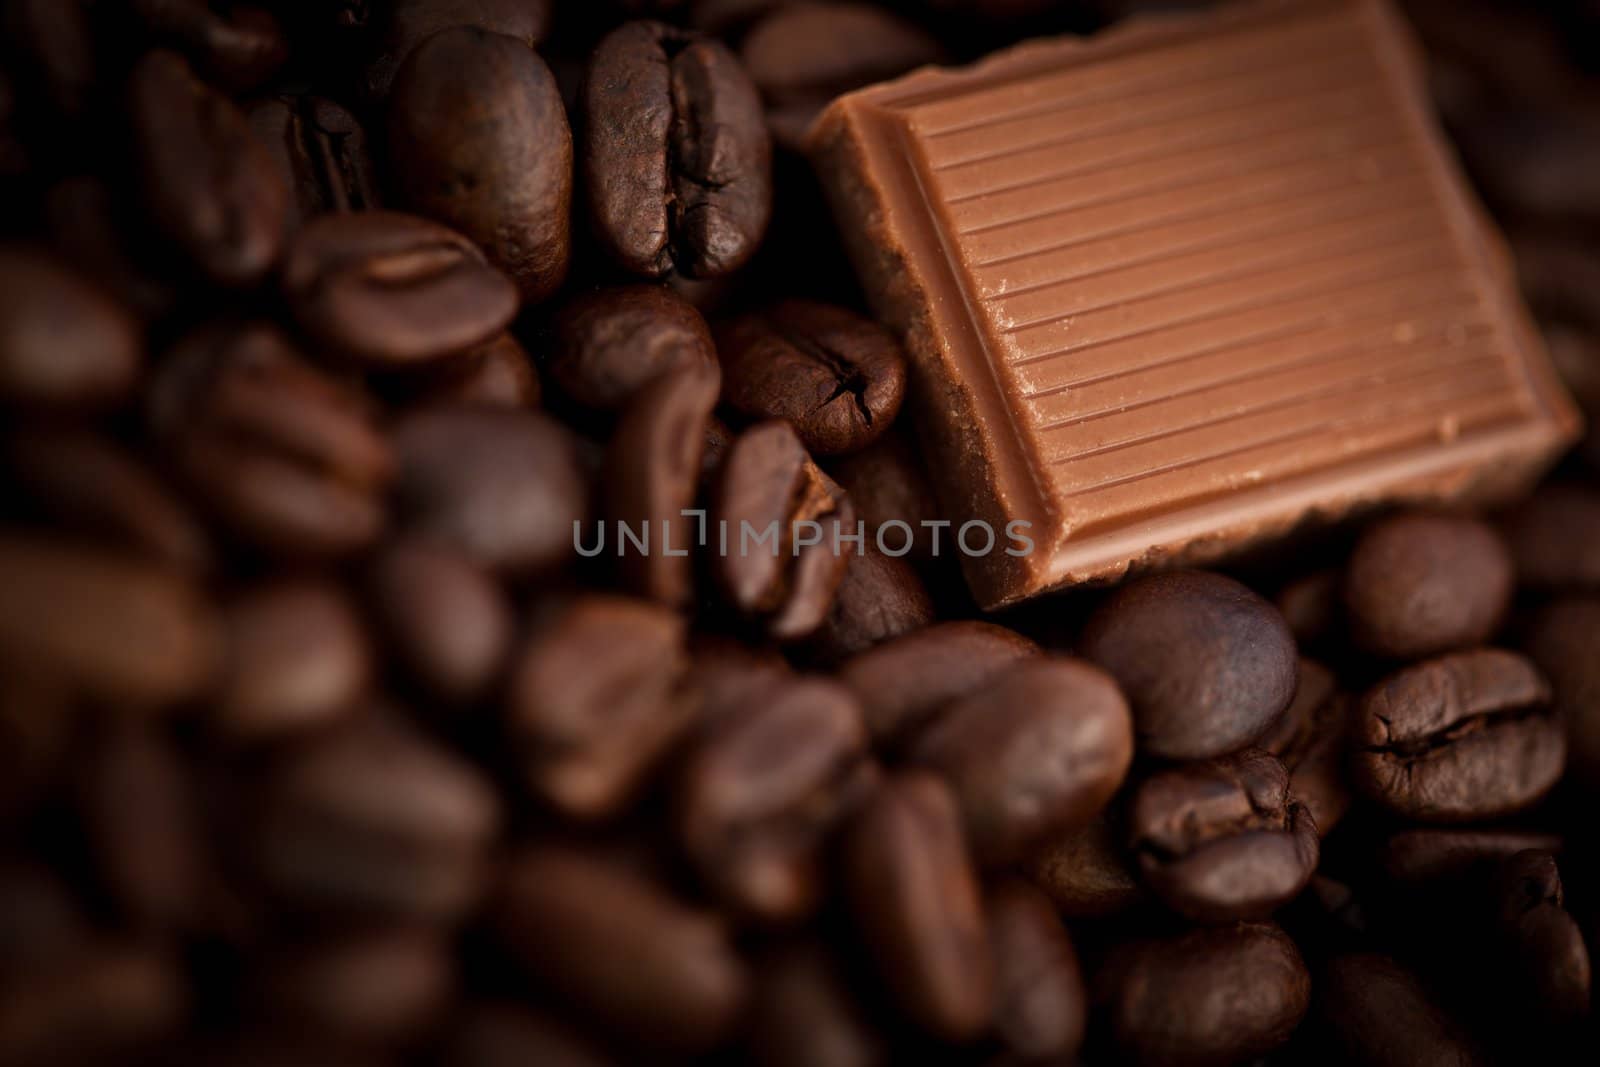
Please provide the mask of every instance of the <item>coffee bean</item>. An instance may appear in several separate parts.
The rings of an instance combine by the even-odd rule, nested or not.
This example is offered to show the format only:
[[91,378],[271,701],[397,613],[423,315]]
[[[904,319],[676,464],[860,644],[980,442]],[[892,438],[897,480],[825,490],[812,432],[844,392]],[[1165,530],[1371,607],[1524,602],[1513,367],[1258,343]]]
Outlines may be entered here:
[[256,283],[277,263],[283,244],[290,196],[271,154],[254,135],[248,120],[231,101],[200,81],[180,54],[153,50],[136,63],[127,93],[140,177],[148,209],[155,222],[213,282],[238,288]]
[[48,255],[15,245],[0,246],[0,403],[34,405],[46,410],[107,407],[122,401],[131,391],[139,376],[142,359],[141,331],[132,316],[98,287]]
[[1530,850],[1556,852],[1561,848],[1560,836],[1537,831],[1512,828],[1454,828],[1429,827],[1403,830],[1390,835],[1378,848],[1377,864],[1390,884],[1421,893],[1443,892],[1445,887],[1481,878],[1485,873],[1518,853]]
[[1087,996],[1077,954],[1049,899],[1028,883],[1009,877],[993,887],[987,895],[986,914],[996,973],[995,1027],[1007,1047],[1025,1062],[1075,1055],[1083,1041],[1088,1021]]
[[687,684],[699,694],[701,708],[700,719],[706,726],[712,726],[725,715],[742,715],[764,690],[783,684],[794,677],[794,672],[780,653],[770,649],[755,649],[731,638],[712,634],[701,633],[693,635],[690,648],[691,660]]
[[77,119],[89,110],[102,86],[100,76],[102,58],[98,53],[90,4],[83,0],[9,0],[0,10],[8,53],[14,50],[40,85],[49,104],[62,118]]
[[1432,822],[1456,822],[1511,814],[1535,803],[1555,784],[1563,769],[1566,747],[1561,725],[1550,707],[1550,687],[1531,662],[1516,654],[1493,648],[1440,656],[1397,672],[1380,682],[1361,699],[1354,725],[1352,771],[1355,784],[1374,801],[1403,817]]
[[[820,626],[830,610],[848,558],[837,537],[857,533],[853,510],[842,490],[815,465],[787,422],[766,422],[749,429],[734,442],[720,472],[710,510],[720,538],[712,567],[725,599],[741,614],[761,622],[769,636],[778,641],[804,638]],[[726,531],[726,551],[721,548],[720,533]]]
[[720,719],[693,743],[678,774],[675,795],[678,832],[686,852],[708,886],[729,908],[769,921],[791,920],[814,909],[821,892],[821,843],[840,813],[863,793],[872,772],[866,762],[867,738],[854,697],[839,684],[821,680],[796,680],[764,692],[745,714]]
[[587,509],[587,495],[571,436],[561,425],[534,412],[458,407],[423,411],[407,416],[395,427],[394,440],[399,461],[398,500],[402,524],[409,533],[444,545],[497,572],[515,575],[546,573],[564,564],[574,553],[574,530]]
[[1085,823],[1098,814],[1125,777],[1133,754],[1132,722],[1126,703],[1109,675],[1086,663],[1064,657],[1024,661],[989,679],[982,688],[951,702],[910,748],[911,760],[940,772],[952,784],[975,855],[986,864],[1011,863],[1052,833]]
[[716,365],[711,333],[700,313],[666,287],[639,285],[602,289],[565,304],[555,321],[554,347],[547,366],[555,381],[569,397],[584,407],[605,411],[621,409],[640,388],[670,371],[682,369],[700,370]]
[[1369,1067],[1410,1067],[1421,1063],[1471,1067],[1485,1062],[1462,1033],[1434,1001],[1415,974],[1388,957],[1372,953],[1355,953],[1334,958],[1318,977],[1319,1014],[1325,1021],[1327,1032],[1350,1062]]
[[1551,603],[1534,617],[1524,641],[1524,648],[1551,684],[1555,709],[1564,724],[1568,745],[1568,765],[1575,778],[1587,786],[1600,785],[1600,660],[1592,654],[1600,637],[1600,600],[1584,597],[1567,597]]
[[1339,571],[1329,569],[1316,571],[1293,579],[1281,588],[1274,600],[1274,605],[1283,616],[1298,644],[1303,648],[1316,645],[1339,632],[1343,621],[1342,587],[1343,577]]
[[[49,671],[5,659],[6,681],[0,688],[0,828],[9,831],[33,814],[62,773],[77,724],[77,702],[66,678],[51,677]],[[5,958],[4,944],[0,944],[0,959]]]
[[281,95],[258,102],[249,111],[251,126],[272,154],[290,196],[289,212],[293,226],[320,214],[372,210],[379,206],[378,183],[361,122],[341,105],[322,97]]
[[1290,793],[1305,806],[1322,837],[1326,837],[1347,811],[1351,800],[1344,772],[1344,758],[1352,701],[1339,689],[1335,677],[1319,663],[1302,657],[1299,664],[1299,679],[1294,701],[1258,741],[1260,747],[1280,759],[1289,773]]
[[1121,838],[1106,812],[1087,824],[1053,834],[1025,858],[1019,868],[1031,882],[1047,895],[1059,913],[1068,918],[1103,918],[1125,912],[1142,899],[1143,891],[1123,851]]
[[1230,752],[1256,739],[1289,704],[1295,689],[1297,658],[1293,638],[1281,616],[1264,600],[1232,579],[1206,572],[1183,571],[1144,578],[1119,588],[1090,619],[1080,640],[1081,653],[1113,674],[1132,706],[1141,751],[1168,759],[1201,759]]
[[1588,589],[1600,588],[1600,493],[1585,486],[1558,483],[1543,487],[1506,514],[1502,528],[1514,561],[1518,583],[1547,589],[1576,586]]
[[150,240],[141,225],[142,209],[136,206],[135,190],[92,175],[78,175],[54,182],[47,192],[44,208],[51,239],[61,258],[98,283],[108,295],[146,321],[156,321],[172,312],[182,294],[173,274],[173,266],[159,242]]
[[850,822],[843,845],[843,875],[849,908],[880,976],[903,1010],[926,1030],[950,1040],[969,1040],[988,1024],[992,1016],[993,970],[979,888],[963,836],[956,800],[944,783],[924,772],[911,771],[888,778]]
[[93,932],[88,920],[82,913],[69,885],[48,867],[40,863],[10,859],[0,862],[0,981],[9,989],[17,980],[39,971],[53,962],[79,955],[92,942]]
[[371,100],[380,101],[387,96],[397,71],[418,46],[440,32],[459,27],[472,27],[518,40],[529,49],[535,48],[544,40],[550,27],[552,0],[394,0],[386,6],[384,21],[362,81],[363,90]]
[[930,596],[919,575],[908,564],[870,549],[848,555],[845,572],[826,620],[805,646],[808,654],[820,663],[835,664],[871,647],[933,624],[936,613]]
[[657,22],[630,22],[603,38],[591,58],[583,100],[583,163],[590,216],[602,247],[625,271],[655,278],[675,271],[696,278],[729,274],[748,261],[763,237],[772,209],[771,146],[757,91],[735,57],[718,42]]
[[906,390],[906,361],[898,344],[884,327],[843,309],[808,301],[785,301],[761,313],[737,319],[717,331],[717,349],[724,371],[723,395],[729,405],[748,419],[788,419],[811,454],[821,458],[855,451],[873,442],[895,420]]
[[480,250],[457,232],[423,219],[394,212],[370,212],[323,215],[309,222],[296,237],[283,272],[284,295],[298,323],[317,343],[374,368],[404,367],[460,353],[493,338],[510,322],[517,309],[516,293],[506,278],[486,263]]
[[388,103],[388,150],[401,197],[412,209],[448,224],[478,243],[492,262],[512,279],[524,301],[534,303],[547,299],[565,280],[570,249],[569,216],[572,191],[572,137],[556,83],[545,63],[524,43],[494,32],[464,27],[440,31],[417,46],[396,74]]
[[903,421],[863,449],[832,460],[826,468],[849,495],[875,544],[888,555],[920,562],[933,558],[929,524],[938,520],[942,514],[910,436],[900,431]]
[[1144,1064],[1229,1064],[1249,1061],[1282,1045],[1309,1009],[1311,978],[1292,940],[1272,923],[1242,923],[1197,929],[1173,936],[1117,944],[1095,979],[1096,1003],[1103,1005],[1113,1043],[1127,1060]]
[[682,686],[686,664],[683,620],[672,611],[648,602],[592,593],[573,600],[537,629],[517,655],[507,696],[508,739],[528,787],[545,802],[569,817],[595,819],[613,815],[623,806],[688,725],[695,708],[694,694]]
[[848,970],[816,942],[800,942],[787,946],[761,960],[757,970],[759,982],[753,996],[749,1027],[750,1060],[761,1067],[880,1067],[890,1062],[885,1040],[863,1016],[862,1005],[847,983]]
[[1550,852],[1532,850],[1520,852],[1503,863],[1496,877],[1499,908],[1498,927],[1511,973],[1500,975],[1507,997],[1523,1003],[1532,1014],[1554,1024],[1578,1023],[1589,1015],[1592,973],[1589,954],[1580,928],[1565,908],[1564,890],[1554,856]]
[[183,1024],[190,997],[177,963],[160,950],[127,943],[111,943],[59,959],[31,974],[26,982],[10,985],[0,1003],[0,1064],[18,1067],[47,1063],[142,1062]]
[[1355,639],[1366,650],[1392,659],[1413,659],[1481,643],[1493,633],[1510,603],[1513,580],[1511,559],[1493,529],[1476,520],[1419,514],[1403,514],[1368,527],[1348,561],[1343,586],[1344,600]]
[[413,381],[408,382],[411,404],[418,406],[459,406],[466,405],[536,410],[541,404],[542,388],[530,354],[508,331],[503,333],[457,357],[421,368]]
[[445,1039],[440,1062],[470,1067],[527,1067],[532,1064],[548,1067],[606,1067],[613,1062],[556,1015],[533,1011],[514,1001],[480,1003],[471,1005],[453,1025]]
[[508,866],[493,912],[493,923],[511,951],[535,976],[557,990],[580,1010],[619,1035],[646,1048],[687,1053],[708,1048],[729,1031],[746,1000],[748,977],[721,922],[712,913],[694,909],[630,872],[574,850],[543,846],[523,851]]
[[290,45],[276,17],[264,7],[239,4],[220,5],[204,0],[129,0],[128,6],[152,36],[184,52],[208,80],[236,94],[261,86],[286,62]]
[[909,741],[946,703],[975,692],[1020,661],[1039,655],[1039,647],[1028,638],[999,626],[978,620],[940,622],[878,645],[846,661],[839,670],[840,678],[855,691],[862,705],[865,722],[876,744],[896,747]]

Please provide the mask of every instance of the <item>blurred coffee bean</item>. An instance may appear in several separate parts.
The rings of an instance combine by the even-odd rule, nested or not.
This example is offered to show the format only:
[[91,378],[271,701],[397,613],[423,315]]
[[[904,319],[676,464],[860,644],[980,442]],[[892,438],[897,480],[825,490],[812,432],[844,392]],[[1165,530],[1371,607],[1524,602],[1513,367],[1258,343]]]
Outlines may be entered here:
[[1298,894],[1314,872],[1319,858],[1317,826],[1305,806],[1290,791],[1289,773],[1275,757],[1257,748],[1158,772],[1140,783],[1133,795],[1128,817],[1131,841],[1144,881],[1161,901],[1184,916],[1205,923],[1264,918]]
[[1377,849],[1376,863],[1384,878],[1391,884],[1404,890],[1425,893],[1443,892],[1446,887],[1480,879],[1488,871],[1523,851],[1559,852],[1562,843],[1560,837],[1549,833],[1517,828],[1455,828],[1427,827],[1402,830],[1390,835]]
[[1069,919],[1108,917],[1125,911],[1142,899],[1143,891],[1123,850],[1123,843],[1107,812],[1087,824],[1052,834],[1019,865],[1021,872],[1036,886],[1047,895],[1058,912]]
[[135,208],[137,190],[91,175],[77,175],[54,181],[45,194],[44,209],[52,241],[61,258],[98,283],[113,298],[149,322],[169,314],[183,294],[172,275],[172,264],[160,242],[150,240],[143,227],[142,210]]
[[[79,718],[76,698],[66,677],[52,677],[49,671],[27,663],[9,660],[0,654],[0,668],[6,681],[0,687],[0,830],[11,830],[35,811],[55,785],[64,767]],[[0,960],[6,956],[0,943]]]
[[478,247],[458,233],[422,218],[390,212],[372,211],[322,215],[308,222],[294,240],[283,273],[284,297],[301,328],[317,343],[375,369],[402,368],[460,353],[493,338],[509,324],[517,309],[516,292],[506,277],[486,262]]
[[15,51],[27,74],[36,80],[51,108],[63,119],[78,119],[88,111],[102,85],[100,75],[101,61],[95,39],[91,0],[7,0],[0,8],[0,27],[4,32],[6,52]]
[[702,633],[693,635],[690,649],[691,659],[686,685],[697,693],[700,701],[700,721],[710,727],[723,717],[742,715],[764,691],[785,683],[795,674],[781,654],[771,649],[755,649],[731,638]]
[[459,356],[420,368],[414,379],[406,383],[409,404],[421,406],[449,406],[468,405],[536,410],[541,405],[542,389],[529,352],[508,332],[503,333]]
[[711,334],[699,311],[664,286],[637,285],[602,289],[573,300],[562,308],[554,324],[554,346],[547,365],[550,374],[566,395],[584,407],[606,411],[622,409],[633,394],[652,381],[672,370],[689,369],[698,371],[716,364]]
[[397,71],[418,46],[440,32],[460,27],[471,27],[516,39],[530,49],[536,48],[549,32],[554,0],[391,0],[385,7],[382,25],[375,37],[376,44],[362,78],[363,90],[371,101],[382,101],[388,94]]
[[1355,784],[1370,798],[1395,814],[1425,822],[1456,822],[1507,815],[1533,805],[1553,786],[1563,771],[1566,749],[1561,723],[1552,710],[1550,686],[1528,659],[1505,650],[1481,649],[1438,657],[1399,671],[1380,682],[1361,699],[1353,728],[1352,774]]
[[1086,662],[1063,658],[1043,658],[1022,662],[988,680],[982,688],[951,702],[911,746],[911,760],[941,773],[952,785],[975,856],[986,865],[1012,862],[1049,835],[1087,822],[1099,813],[1125,777],[1133,755],[1132,723],[1127,704],[1112,678]]
[[848,554],[845,571],[828,616],[806,645],[807,654],[824,664],[835,664],[872,647],[933,624],[936,617],[932,599],[917,572],[904,562],[869,548]]
[[212,0],[127,0],[130,8],[154,38],[185,53],[207,79],[236,94],[261,86],[276,73],[289,57],[289,43],[280,24],[266,5],[220,4]]
[[720,920],[712,913],[688,907],[633,873],[576,851],[541,846],[526,850],[510,863],[492,912],[494,926],[508,947],[533,974],[579,1010],[624,1039],[647,1049],[685,1054],[709,1048],[730,1031],[745,1003],[749,978]]
[[1401,514],[1366,528],[1347,564],[1343,587],[1344,601],[1355,640],[1369,652],[1395,659],[1414,659],[1484,642],[1492,635],[1510,603],[1513,581],[1511,558],[1494,530],[1478,520],[1421,514]]
[[135,319],[97,286],[45,253],[14,245],[0,245],[0,403],[52,409],[77,409],[113,406],[127,397],[137,381],[143,357],[141,331]]
[[1294,701],[1258,741],[1260,747],[1280,759],[1290,775],[1290,793],[1306,807],[1322,837],[1326,837],[1344,816],[1351,800],[1343,769],[1351,706],[1349,696],[1341,691],[1333,675],[1319,663],[1302,657],[1299,664],[1299,679]]
[[1147,577],[1119,587],[1090,619],[1080,640],[1081,653],[1110,672],[1128,696],[1142,753],[1171,759],[1198,759],[1227,753],[1255,740],[1290,703],[1296,684],[1297,657],[1294,641],[1281,615],[1261,597],[1228,577],[1206,572],[1184,571]]
[[0,537],[0,663],[20,663],[69,685],[73,691],[111,707],[156,710],[197,696],[211,678],[216,661],[218,622],[213,608],[193,582],[149,560],[109,551],[51,543],[36,537],[5,530]]
[[496,572],[516,576],[546,573],[561,566],[574,555],[574,530],[587,511],[587,488],[584,484],[571,434],[560,424],[534,412],[454,406],[417,412],[403,418],[394,429],[394,443],[399,465],[397,501],[399,523],[407,533],[439,543]]
[[1120,1054],[1133,1062],[1155,1065],[1217,1065],[1248,1062],[1281,1046],[1308,1011],[1312,982],[1294,942],[1274,923],[1242,923],[1195,929],[1176,935],[1116,944],[1095,979],[1095,1001],[1105,1009],[1111,1037]]
[[865,722],[876,744],[897,747],[910,741],[938,710],[951,701],[976,692],[1021,661],[1039,656],[1039,646],[1021,634],[981,620],[939,622],[880,644],[847,660],[839,669],[839,678],[854,690],[862,705]]
[[1546,485],[1505,513],[1501,526],[1514,561],[1518,583],[1543,589],[1557,589],[1574,586],[1591,589],[1600,587],[1600,493],[1584,485],[1555,483]]
[[1551,603],[1535,616],[1524,639],[1524,648],[1550,682],[1556,711],[1565,726],[1568,750],[1568,765],[1574,777],[1586,787],[1600,786],[1600,659],[1594,652],[1600,645],[1600,600],[1584,597],[1567,597]]
[[731,322],[717,331],[717,352],[724,371],[723,398],[736,411],[748,419],[788,419],[808,451],[819,458],[854,452],[874,442],[897,416],[906,390],[906,359],[896,340],[883,326],[843,309],[809,301],[789,300]]
[[257,102],[248,113],[254,131],[271,152],[290,195],[289,213],[293,227],[320,214],[372,210],[379,206],[378,184],[363,128],[355,116],[335,102],[322,97],[281,95]]
[[728,452],[714,491],[710,516],[718,535],[711,566],[724,597],[741,614],[760,623],[772,639],[783,641],[804,638],[817,629],[827,616],[844,575],[849,550],[839,538],[857,534],[854,512],[843,491],[815,465],[788,423],[774,421],[758,424],[739,436]]
[[180,968],[163,951],[129,944],[109,943],[52,962],[31,974],[26,982],[9,984],[0,998],[0,1066],[33,1067],[40,1064],[115,1063],[140,1062],[184,1023],[189,997]]
[[982,1031],[991,1021],[994,980],[987,932],[976,875],[967,851],[955,798],[940,780],[924,772],[911,771],[887,779],[850,822],[843,845],[842,861],[847,904],[878,972],[901,1008],[924,1029],[947,1040],[966,1041]]
[[996,973],[995,1027],[1009,1050],[1028,1062],[1075,1055],[1084,1038],[1088,1022],[1087,994],[1077,955],[1049,899],[1036,888],[1018,879],[1006,878],[995,885],[987,895],[986,914]]
[[[602,475],[603,513],[611,522],[618,579],[626,591],[676,607],[688,607],[694,594],[692,557],[702,528],[686,511],[693,507],[699,484],[706,425],[717,400],[720,377],[714,366],[691,364],[667,373],[635,393],[622,412],[609,443]],[[624,541],[624,529],[643,541]]]
[[159,50],[148,53],[135,65],[127,95],[140,179],[148,209],[155,222],[212,282],[241,288],[258,282],[277,262],[283,246],[290,195],[271,154],[255,136],[247,118],[231,101],[200,81],[180,54]]
[[928,478],[909,436],[900,430],[904,421],[861,450],[835,459],[826,468],[847,492],[875,544],[886,554],[922,562],[933,557],[929,529],[924,523],[937,521],[941,513]]
[[1495,878],[1498,907],[1498,932],[1511,973],[1502,973],[1503,995],[1521,1004],[1534,1015],[1556,1025],[1578,1023],[1589,1015],[1592,973],[1590,958],[1581,930],[1566,909],[1562,882],[1553,854],[1531,850],[1518,853],[1502,865]]
[[1416,975],[1389,957],[1364,952],[1340,956],[1329,963],[1319,975],[1317,986],[1318,1011],[1327,1033],[1348,1062],[1367,1067],[1414,1067],[1421,1064],[1473,1067],[1486,1062],[1430,996]]
[[285,905],[308,911],[440,921],[456,920],[477,903],[487,878],[487,850],[500,825],[500,805],[491,785],[480,771],[384,715],[373,715],[315,740],[287,755],[275,770],[262,795],[261,821],[249,852],[267,886]]
[[580,1034],[554,1015],[530,1010],[524,1005],[508,1000],[476,1003],[470,1006],[450,1026],[436,1063],[453,1067],[571,1067],[605,1067],[613,1062]]
[[92,929],[66,881],[41,863],[9,859],[0,861],[0,989],[5,989],[56,962],[76,956],[91,943]]
[[684,621],[673,611],[653,603],[604,594],[588,594],[573,600],[537,627],[516,656],[508,691],[506,729],[511,750],[531,791],[558,811],[574,818],[599,819],[617,813],[691,721],[697,702],[683,684],[687,664]]
[[1343,575],[1335,570],[1319,570],[1292,579],[1280,589],[1273,604],[1283,616],[1298,645],[1303,648],[1315,645],[1335,634],[1344,620],[1341,590]]
[[771,921],[792,920],[813,910],[821,894],[822,843],[839,815],[863,793],[872,773],[867,764],[867,737],[854,697],[839,684],[819,679],[781,683],[760,695],[744,714],[723,717],[693,742],[676,777],[675,804],[679,837],[702,879],[725,905],[740,913]]
[[1594,176],[1600,162],[1595,143],[1600,139],[1600,120],[1590,108],[1537,106],[1503,104],[1453,128],[1455,143],[1486,195],[1508,214],[1550,222],[1594,221],[1600,188]]
[[1600,254],[1585,240],[1560,228],[1512,231],[1511,238],[1519,287],[1533,308],[1543,316],[1573,322],[1592,330],[1600,327]]
[[766,12],[793,2],[795,0],[687,0],[687,20],[690,25],[704,33],[727,37],[746,27]]
[[728,275],[748,261],[763,238],[772,209],[771,145],[757,91],[736,58],[721,43],[660,23],[631,21],[602,39],[591,58],[583,100],[583,167],[591,222],[604,249],[625,271],[655,278],[674,272],[696,277]]
[[753,996],[748,1029],[751,1060],[760,1067],[882,1067],[890,1062],[885,1040],[863,1016],[862,1006],[846,982],[846,968],[817,942],[802,941],[784,946],[761,960],[756,970],[759,980]]
[[303,580],[261,585],[239,595],[226,609],[226,657],[210,725],[224,740],[244,744],[269,742],[322,729],[354,711],[373,673],[373,656],[368,637],[354,605],[339,586],[326,582]]
[[744,37],[739,54],[766,103],[768,124],[777,143],[792,151],[803,152],[805,135],[824,105],[843,93],[894,77],[920,66],[940,62],[944,53],[936,40],[920,27],[881,8],[863,3],[785,3],[763,17]]

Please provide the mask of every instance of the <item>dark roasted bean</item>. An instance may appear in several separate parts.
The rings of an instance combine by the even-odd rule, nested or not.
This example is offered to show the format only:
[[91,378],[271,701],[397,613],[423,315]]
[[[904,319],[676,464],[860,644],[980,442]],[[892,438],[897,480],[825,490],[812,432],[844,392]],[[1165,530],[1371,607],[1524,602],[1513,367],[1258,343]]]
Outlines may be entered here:
[[725,715],[742,715],[764,691],[792,678],[794,673],[782,655],[772,650],[757,650],[730,638],[707,634],[696,634],[692,640],[689,684],[699,695],[702,722],[713,724]]
[[1411,890],[1427,890],[1469,880],[1520,852],[1531,850],[1556,852],[1561,848],[1561,837],[1552,834],[1513,828],[1430,828],[1406,829],[1390,835],[1378,848],[1377,865],[1390,883]]
[[160,950],[120,943],[101,946],[56,960],[30,974],[26,982],[11,984],[0,999],[0,1064],[18,1067],[49,1063],[143,1062],[158,1043],[169,1038],[183,1023],[190,997],[178,964]]
[[1568,764],[1574,776],[1587,785],[1600,784],[1600,659],[1594,652],[1600,645],[1600,600],[1587,597],[1568,597],[1549,604],[1534,618],[1524,641],[1524,648],[1551,683],[1555,709],[1564,724],[1568,748]]
[[749,1039],[751,1059],[760,1067],[884,1067],[889,1063],[887,1043],[863,1015],[861,1004],[847,984],[847,970],[817,942],[801,942],[787,946],[760,961],[750,1016]]
[[139,327],[133,317],[99,288],[48,255],[16,246],[0,246],[0,403],[33,405],[46,410],[105,407],[123,401],[135,385],[141,369],[142,345]]
[[1014,878],[1004,878],[987,895],[986,914],[996,973],[995,1027],[1007,1047],[1026,1062],[1075,1055],[1087,1030],[1088,1008],[1085,987],[1076,952],[1049,899],[1033,886]]
[[293,225],[325,213],[371,210],[379,207],[378,184],[363,128],[355,116],[332,100],[311,96],[279,96],[260,101],[248,113],[254,131],[271,152],[290,195],[290,214]]
[[1102,918],[1124,912],[1141,899],[1144,894],[1106,812],[1090,823],[1051,835],[1018,866],[1028,878],[1048,896],[1058,911],[1067,918]]
[[711,334],[699,311],[664,286],[638,285],[599,290],[570,302],[561,311],[555,323],[555,344],[547,367],[554,380],[569,397],[584,407],[608,411],[621,409],[636,391],[668,371],[705,368],[716,364]]
[[571,1067],[606,1067],[613,1062],[559,1017],[531,1011],[521,1003],[508,1001],[473,1004],[452,1026],[443,1043],[444,1051],[439,1062],[464,1067]]
[[472,27],[513,38],[532,50],[543,41],[549,30],[553,0],[392,0],[386,6],[385,16],[372,57],[363,75],[363,89],[374,102],[385,98],[400,67],[418,46],[441,31],[461,27]]
[[[0,685],[0,828],[10,830],[34,812],[62,773],[77,724],[76,699],[66,678],[50,677],[50,670],[0,655],[5,673],[4,685]],[[0,960],[7,955],[0,943]]]
[[149,241],[139,225],[133,190],[87,174],[58,180],[48,190],[44,207],[52,239],[62,258],[103,286],[115,299],[146,320],[154,321],[171,312],[180,297],[171,266],[157,242]]
[[1312,660],[1300,659],[1298,684],[1294,701],[1258,741],[1259,746],[1280,759],[1290,775],[1290,793],[1307,807],[1319,834],[1325,838],[1346,813],[1351,800],[1344,770],[1344,758],[1352,703],[1327,668]]
[[1417,976],[1388,957],[1370,953],[1356,953],[1335,958],[1322,972],[1317,983],[1319,1012],[1327,1030],[1349,1062],[1366,1067],[1413,1067],[1423,1064],[1445,1067],[1474,1067],[1485,1062],[1425,990]]
[[447,361],[429,366],[410,385],[410,402],[417,405],[436,406],[470,405],[519,409],[536,409],[541,405],[542,389],[530,355],[509,332],[503,332],[491,340]]
[[44,864],[15,860],[0,861],[0,984],[7,986],[51,963],[77,955],[92,941],[93,933],[87,918],[82,914],[68,884]]
[[186,53],[206,78],[234,92],[244,92],[265,83],[287,60],[290,46],[278,21],[265,7],[240,4],[219,5],[209,0],[129,0],[129,6],[155,37]]
[[924,562],[933,556],[929,524],[939,520],[941,512],[910,436],[893,427],[865,449],[834,459],[827,468],[849,495],[875,544],[885,554]]
[[1294,637],[1302,648],[1315,645],[1336,634],[1343,619],[1341,597],[1342,574],[1335,570],[1319,570],[1296,578],[1281,588],[1274,600],[1274,605],[1284,617]]
[[820,628],[807,643],[807,652],[821,663],[833,664],[882,643],[934,624],[936,615],[932,599],[916,571],[902,561],[870,549],[851,553],[831,610]]
[[9,0],[0,10],[0,29],[4,30],[8,53],[14,42],[30,73],[37,78],[51,107],[64,118],[75,119],[83,116],[102,87],[100,83],[101,58],[98,54],[89,0]]
[[1518,583],[1548,589],[1578,586],[1585,589],[1600,588],[1600,491],[1574,484],[1555,484],[1543,487],[1506,514],[1503,528],[1515,565]]
[[1503,863],[1496,877],[1499,934],[1511,972],[1502,976],[1503,995],[1526,1006],[1536,1016],[1557,1025],[1579,1022],[1589,1015],[1592,976],[1590,958],[1581,930],[1565,907],[1563,886],[1554,856],[1547,851],[1521,851]]

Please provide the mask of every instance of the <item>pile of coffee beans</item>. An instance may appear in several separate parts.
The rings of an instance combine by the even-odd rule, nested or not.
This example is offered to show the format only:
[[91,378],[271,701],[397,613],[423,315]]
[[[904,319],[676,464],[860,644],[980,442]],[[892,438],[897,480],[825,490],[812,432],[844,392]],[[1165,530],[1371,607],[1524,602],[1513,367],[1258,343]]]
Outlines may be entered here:
[[[970,601],[910,424],[918,387],[897,341],[867,314],[799,146],[808,121],[833,94],[932,61],[961,61],[1032,34],[1087,31],[1140,5],[966,0],[0,0],[0,1064],[580,1066],[703,1062],[798,1067],[906,1064],[1526,1064],[1593,1059],[1590,951],[1600,927],[1593,804],[1600,782],[1600,448],[1591,437],[1536,494],[1499,515],[1393,514],[1306,536],[1218,572],[1161,573],[984,617]],[[1519,254],[1527,290],[1576,395],[1600,418],[1600,93],[1593,4],[1411,3],[1433,57],[1440,107]],[[795,532],[832,522],[867,530],[863,552]],[[775,525],[778,544],[740,552],[740,531]]]

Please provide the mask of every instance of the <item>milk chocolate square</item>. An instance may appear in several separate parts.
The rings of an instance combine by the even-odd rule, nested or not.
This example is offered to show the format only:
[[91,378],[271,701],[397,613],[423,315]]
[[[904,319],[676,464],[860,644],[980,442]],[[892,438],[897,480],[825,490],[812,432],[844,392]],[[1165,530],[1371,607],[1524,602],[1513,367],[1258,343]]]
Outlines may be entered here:
[[[991,608],[1072,583],[1117,578],[1132,568],[1207,560],[1298,525],[1386,502],[1486,502],[1524,486],[1574,437],[1578,420],[1519,301],[1502,244],[1468,190],[1429,112],[1418,56],[1396,13],[1379,0],[1301,0],[1141,21],[1090,39],[1030,43],[963,70],[927,70],[838,99],[819,120],[809,143],[862,279],[881,317],[901,334],[915,362],[920,428],[949,519],[983,521],[1001,533],[994,553],[963,560],[975,596]],[[1004,527],[1028,522],[1033,552],[1008,556]]]

